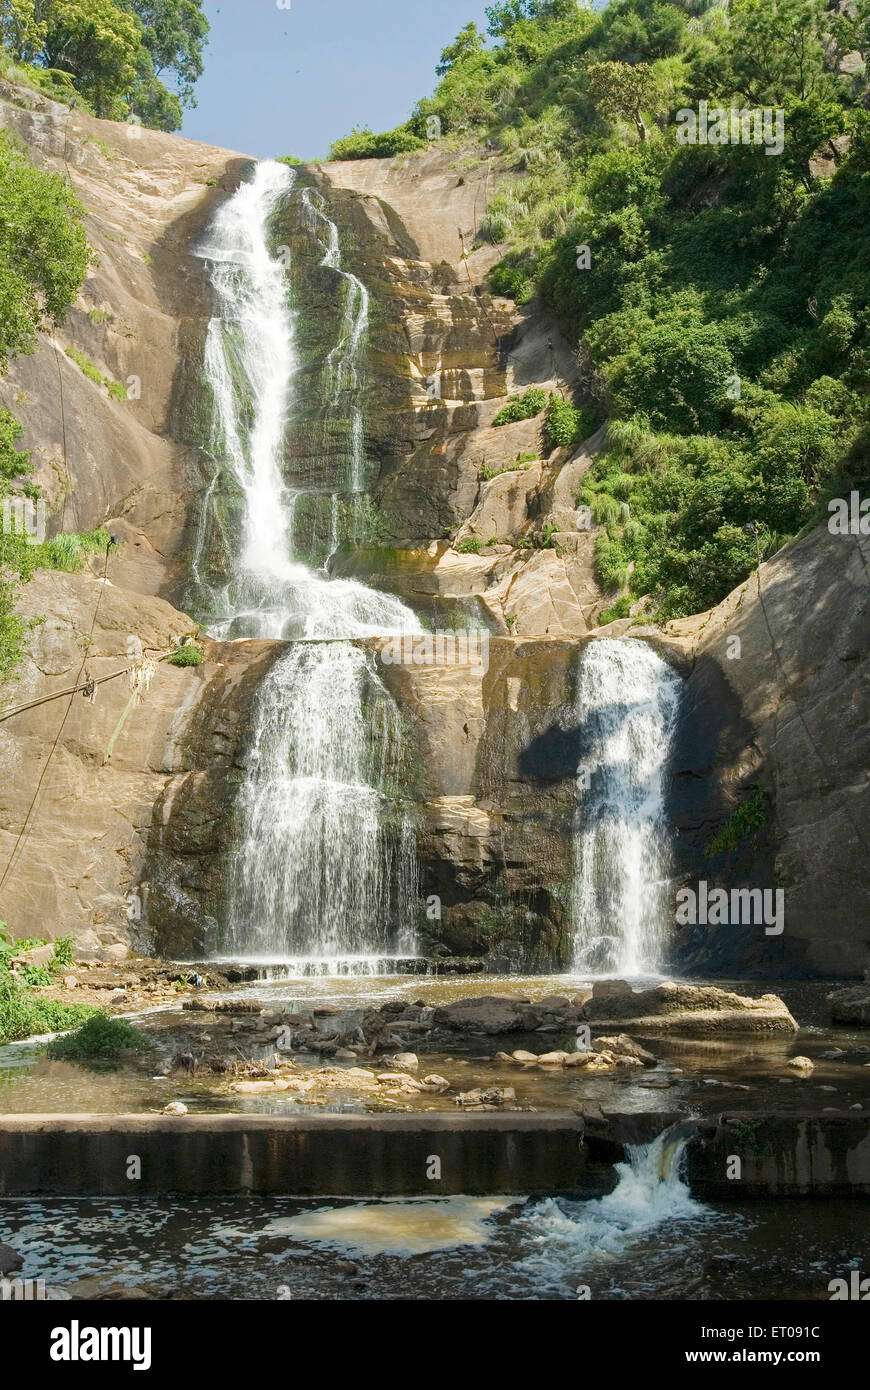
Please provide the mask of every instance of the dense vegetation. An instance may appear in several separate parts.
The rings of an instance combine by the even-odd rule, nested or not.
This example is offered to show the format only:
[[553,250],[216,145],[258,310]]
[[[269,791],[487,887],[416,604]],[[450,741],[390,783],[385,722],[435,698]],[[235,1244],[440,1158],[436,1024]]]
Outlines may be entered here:
[[[579,498],[602,526],[597,551],[600,578],[626,612],[633,599],[649,594],[660,619],[698,611],[716,602],[819,511],[828,495],[866,480],[867,392],[870,369],[870,117],[865,55],[870,49],[870,0],[845,7],[812,0],[620,0],[595,13],[570,0],[509,0],[489,7],[489,39],[469,24],[443,54],[438,87],[399,131],[377,137],[360,131],[333,148],[333,156],[358,157],[426,144],[427,120],[437,115],[444,138],[458,145],[485,139],[507,169],[478,235],[505,250],[491,278],[493,290],[524,300],[541,293],[578,347],[588,397],[610,421],[607,450],[594,462]],[[677,112],[704,100],[713,108],[782,108],[785,147],[776,155],[757,143],[679,143]]]
[[202,55],[210,27],[198,0],[0,0],[0,40],[7,58],[19,66],[15,75],[62,101],[74,99],[80,107],[99,116],[117,120],[133,119],[157,129],[174,130],[181,126],[183,109],[194,105],[194,86],[203,69]]
[[[87,270],[89,255],[80,205],[61,177],[37,169],[7,131],[0,130],[0,372],[4,372],[13,356],[34,351],[39,331],[62,319],[75,298]],[[77,570],[89,552],[105,548],[107,537],[102,530],[81,536],[67,534],[39,542],[6,512],[0,527],[0,683],[13,673],[21,658],[25,627],[13,610],[18,581],[29,579],[38,567]],[[30,455],[17,446],[23,429],[11,413],[0,406],[0,507],[15,493],[32,501],[39,491],[27,482]]]
[[9,938],[4,924],[0,922],[0,1043],[43,1033],[59,1031],[77,1026],[96,1012],[93,1006],[60,1004],[33,991],[51,984],[58,973],[73,961],[72,938],[60,938],[54,944],[54,956],[46,966],[27,966],[17,973],[10,967],[14,958],[35,947],[44,946],[46,942],[37,938],[13,940]]

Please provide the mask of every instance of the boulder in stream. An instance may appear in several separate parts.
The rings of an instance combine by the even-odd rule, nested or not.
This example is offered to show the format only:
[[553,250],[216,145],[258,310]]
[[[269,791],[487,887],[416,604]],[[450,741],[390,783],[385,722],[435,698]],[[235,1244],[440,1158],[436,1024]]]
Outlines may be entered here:
[[597,984],[592,997],[581,1009],[583,1019],[602,1025],[627,1024],[634,1030],[656,1032],[665,1031],[687,1036],[751,1033],[774,1034],[795,1033],[798,1026],[782,999],[772,993],[756,997],[743,996],[717,987],[665,982],[647,990],[600,994]]
[[827,996],[827,1002],[830,1008],[832,1020],[837,1023],[864,1026],[870,1025],[870,980],[865,983],[836,990]]

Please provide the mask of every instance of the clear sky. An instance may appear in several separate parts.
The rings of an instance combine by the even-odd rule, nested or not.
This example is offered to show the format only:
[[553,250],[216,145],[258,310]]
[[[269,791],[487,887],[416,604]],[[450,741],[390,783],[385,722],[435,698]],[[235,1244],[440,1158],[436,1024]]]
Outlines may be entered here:
[[349,133],[356,124],[387,131],[407,118],[415,101],[431,92],[437,80],[434,69],[442,50],[471,19],[485,29],[485,0],[290,0],[289,8],[279,7],[279,0],[206,0],[204,7],[212,27],[205,58],[205,71],[197,87],[197,107],[186,115],[182,133],[188,137],[261,157],[291,154],[310,160],[326,154],[331,140]]

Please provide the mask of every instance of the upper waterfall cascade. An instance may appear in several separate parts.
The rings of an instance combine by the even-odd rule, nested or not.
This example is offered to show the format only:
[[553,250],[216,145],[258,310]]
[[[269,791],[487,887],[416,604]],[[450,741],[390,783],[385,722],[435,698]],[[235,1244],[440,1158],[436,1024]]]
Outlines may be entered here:
[[[378,676],[372,656],[349,640],[379,634],[421,630],[418,620],[399,600],[351,581],[333,580],[294,559],[293,512],[300,491],[288,481],[284,458],[297,361],[285,273],[286,259],[270,250],[270,222],[285,198],[295,196],[293,172],[282,164],[264,161],[217,213],[198,252],[208,265],[216,305],[206,340],[205,374],[213,399],[212,449],[217,475],[224,469],[244,498],[242,538],[233,546],[230,575],[223,592],[211,592],[211,631],[220,638],[301,639],[280,656],[260,688],[247,773],[238,804],[242,832],[230,869],[229,921],[221,948],[233,954],[277,959],[411,953],[417,892],[414,831],[397,795],[402,733],[397,709]],[[358,278],[341,270],[338,231],[309,191],[302,190],[304,214],[320,231],[325,260],[347,286],[341,335],[325,367],[331,393],[352,393],[352,460],[343,491],[360,491],[363,477],[363,421],[359,395],[360,355],[368,316],[368,295]],[[213,486],[203,499],[203,515],[215,503]]]
[[578,831],[574,844],[575,870],[572,908],[575,934],[575,966],[578,970],[638,976],[657,972],[668,936],[667,913],[669,861],[669,838],[665,814],[665,767],[679,702],[680,676],[646,643],[637,639],[597,639],[582,648],[578,694],[579,717],[584,731],[584,754],[578,769]]

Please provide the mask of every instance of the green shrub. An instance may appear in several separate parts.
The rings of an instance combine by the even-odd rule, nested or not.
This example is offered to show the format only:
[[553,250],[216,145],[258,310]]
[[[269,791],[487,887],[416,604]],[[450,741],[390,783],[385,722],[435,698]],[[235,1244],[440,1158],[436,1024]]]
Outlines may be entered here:
[[527,273],[517,267],[501,262],[490,271],[488,277],[491,290],[494,294],[514,299],[518,305],[524,305],[532,299],[535,291],[534,279]]
[[633,600],[630,594],[622,594],[617,600],[599,615],[598,625],[603,626],[613,621],[630,616],[630,608]]
[[521,396],[510,398],[508,402],[497,415],[493,421],[493,426],[500,426],[536,417],[544,408],[547,403],[547,394],[542,388],[529,386]]
[[[26,967],[22,977],[15,977],[8,968],[11,957],[45,943],[36,939],[10,940],[4,928],[0,923],[0,1044],[31,1036],[60,1031],[76,1026],[97,1012],[92,1005],[66,1005],[32,994],[33,987],[52,983],[51,968]],[[55,962],[59,961],[56,947]]]
[[548,448],[552,451],[557,448],[573,448],[592,433],[594,428],[595,414],[595,407],[587,406],[579,409],[553,393],[549,400],[544,432]]
[[178,667],[196,667],[202,664],[204,660],[203,650],[194,643],[188,642],[180,647],[166,659],[168,664]]
[[73,1032],[53,1040],[48,1045],[46,1051],[49,1056],[56,1059],[73,1058],[114,1058],[127,1049],[140,1050],[148,1046],[148,1039],[125,1020],[109,1016],[102,1012],[97,1012]]
[[350,135],[336,141],[331,145],[328,157],[330,161],[375,158],[387,158],[427,147],[427,141],[419,136],[411,127],[411,123],[406,123],[393,130],[377,134],[367,127],[355,127]]
[[0,223],[0,372],[13,356],[34,351],[38,333],[52,322],[60,322],[77,294],[88,268],[89,251],[82,223],[83,208],[60,175],[46,172],[32,164],[9,130],[0,128],[0,206],[4,210]]
[[467,554],[471,553],[475,554],[479,553],[483,546],[483,542],[481,538],[475,535],[471,535],[464,538],[457,543],[456,548],[459,553],[463,554]]
[[761,829],[766,823],[767,813],[763,789],[756,784],[747,799],[738,806],[719,831],[706,845],[705,852],[708,857],[735,850],[745,838]]
[[54,942],[54,961],[59,968],[67,967],[72,965],[74,961],[74,939],[70,936],[56,938]]

